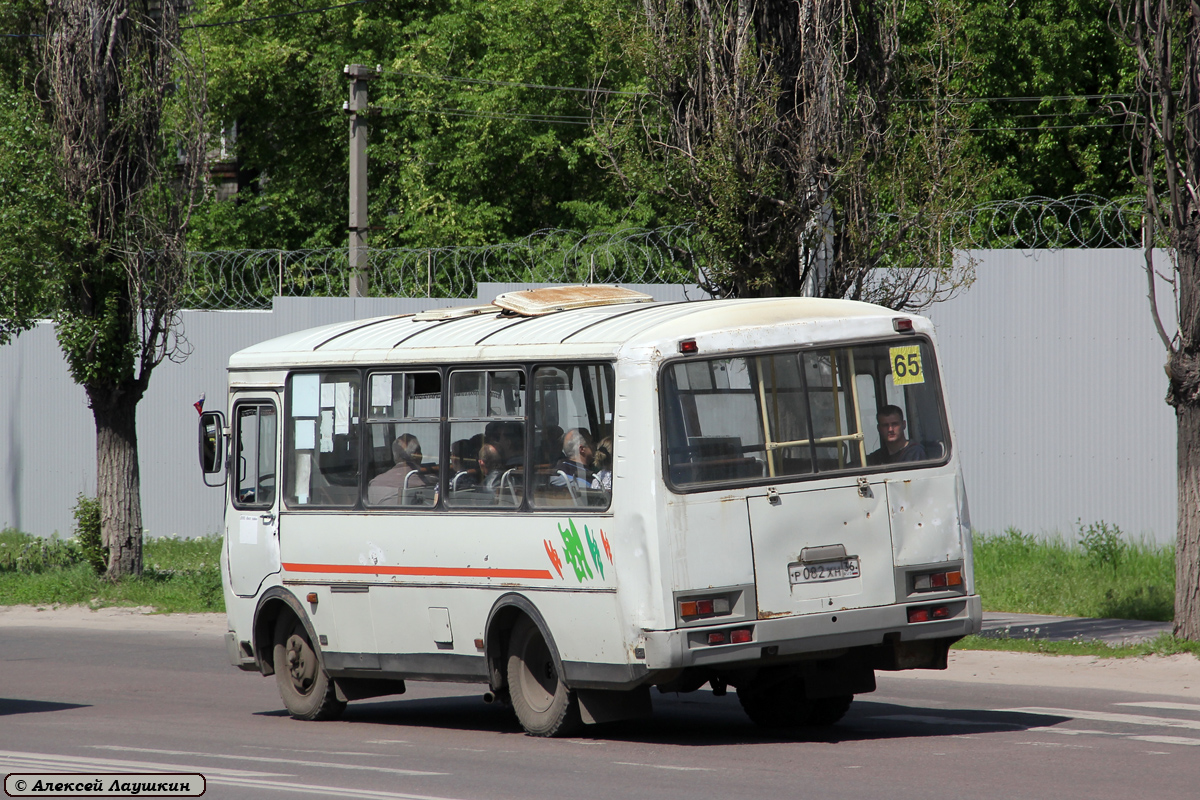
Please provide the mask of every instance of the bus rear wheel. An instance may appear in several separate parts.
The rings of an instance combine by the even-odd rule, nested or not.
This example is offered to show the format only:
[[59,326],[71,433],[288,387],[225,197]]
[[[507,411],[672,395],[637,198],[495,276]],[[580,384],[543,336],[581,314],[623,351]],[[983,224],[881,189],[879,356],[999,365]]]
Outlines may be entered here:
[[303,720],[331,720],[340,717],[347,703],[337,700],[333,682],[326,672],[303,624],[291,613],[283,613],[277,621],[274,634],[273,664],[278,688],[286,709],[293,718]]
[[525,731],[532,736],[549,737],[570,735],[582,726],[577,697],[566,685],[559,674],[549,647],[538,627],[527,617],[522,617],[513,627],[507,663],[507,684],[513,708]]
[[847,712],[853,700],[853,695],[849,694],[817,699],[806,699],[802,677],[790,680],[771,683],[770,685],[754,684],[738,688],[737,694],[739,701],[748,717],[760,727],[776,730],[809,727],[828,727],[839,721]]

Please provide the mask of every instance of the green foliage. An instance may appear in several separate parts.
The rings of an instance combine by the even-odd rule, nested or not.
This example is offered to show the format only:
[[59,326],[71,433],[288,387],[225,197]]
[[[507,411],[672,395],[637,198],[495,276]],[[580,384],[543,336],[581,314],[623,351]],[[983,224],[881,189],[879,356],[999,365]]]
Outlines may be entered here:
[[68,569],[83,562],[84,558],[83,552],[75,540],[62,540],[55,537],[48,539],[40,539],[22,534],[10,528],[0,531],[0,573],[9,573],[23,575],[36,575]]
[[1115,198],[1136,192],[1129,159],[1130,136],[1121,113],[1136,80],[1136,63],[1131,49],[1123,45],[1110,29],[1110,0],[986,0],[972,3],[966,20],[977,70],[969,83],[968,93],[975,98],[1029,98],[1021,101],[995,99],[971,104],[970,114],[982,155],[996,168],[987,190],[992,199],[1037,195],[1056,198],[1084,192]]
[[1116,570],[1128,547],[1128,543],[1122,539],[1122,533],[1117,525],[1110,525],[1102,520],[1097,523],[1091,523],[1085,527],[1080,520],[1077,520],[1078,542],[1094,565],[1106,565]]
[[85,605],[95,608],[107,606],[151,607],[162,613],[195,613],[224,611],[219,562],[222,539],[217,536],[186,540],[174,538],[147,538],[144,543],[145,568],[141,577],[110,581],[99,575],[88,561],[83,548],[76,540],[41,539],[9,529],[0,533],[0,605]]
[[[999,535],[975,535],[974,559],[977,590],[983,599],[985,610],[1070,616],[1171,621],[1174,614],[1174,547],[1147,542],[1126,542],[1116,527],[1101,522],[1081,529],[1081,542],[1069,543],[1060,538],[1039,539],[1012,528]],[[1090,536],[1085,546],[1083,536]]]
[[80,493],[73,514],[76,521],[75,537],[86,561],[99,576],[106,572],[108,564],[108,551],[103,542],[101,528],[101,513],[99,500],[88,497]]
[[[432,0],[400,4],[369,4],[256,24],[193,30],[185,44],[207,64],[214,136],[224,135],[230,160],[236,154],[240,190],[235,201],[210,200],[195,217],[189,243],[195,249],[331,247],[345,244],[348,155],[346,119],[341,107],[349,93],[344,64],[383,65],[383,75],[369,83],[370,101],[380,112],[371,119],[370,188],[371,246],[443,246],[512,240],[547,227],[588,229],[653,222],[646,208],[628,208],[591,153],[586,94],[509,85],[514,83],[588,87],[604,69],[595,59],[597,26],[611,0],[503,0],[491,4],[467,0]],[[196,22],[224,21],[248,16],[248,7],[240,0],[212,0],[204,5]],[[288,1],[271,0],[253,5],[255,15],[295,10]]]
[[40,108],[28,90],[0,83],[0,287],[0,345],[52,312],[56,305],[56,294],[60,285],[56,268],[63,246],[72,250],[82,237],[80,210],[66,203],[60,186],[51,178],[56,167],[51,133],[42,118]]

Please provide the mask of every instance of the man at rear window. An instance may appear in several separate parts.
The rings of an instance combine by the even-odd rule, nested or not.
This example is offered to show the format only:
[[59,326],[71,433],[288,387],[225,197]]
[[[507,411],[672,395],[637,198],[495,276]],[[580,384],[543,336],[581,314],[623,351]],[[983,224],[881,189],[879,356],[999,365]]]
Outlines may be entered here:
[[896,463],[926,460],[927,456],[923,446],[917,442],[909,441],[906,437],[906,424],[902,408],[895,405],[886,405],[877,412],[877,424],[881,445],[879,449],[868,455],[867,461],[868,465],[877,466]]

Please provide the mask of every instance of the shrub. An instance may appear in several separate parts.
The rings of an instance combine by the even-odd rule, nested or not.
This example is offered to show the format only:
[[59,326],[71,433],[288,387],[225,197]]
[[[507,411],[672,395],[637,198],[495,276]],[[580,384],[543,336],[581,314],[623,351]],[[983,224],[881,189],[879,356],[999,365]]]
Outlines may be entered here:
[[1078,542],[1094,564],[1110,566],[1115,569],[1120,563],[1128,545],[1124,540],[1118,526],[1108,524],[1102,520],[1084,527],[1081,520],[1077,520]]
[[23,534],[11,529],[3,531],[3,540],[0,544],[0,573],[39,574],[55,570],[69,568],[83,561],[83,554],[75,540],[62,540],[57,538],[43,539]]
[[108,551],[102,540],[100,504],[97,498],[90,498],[80,493],[73,514],[76,521],[75,537],[86,561],[99,576],[105,574],[108,566]]

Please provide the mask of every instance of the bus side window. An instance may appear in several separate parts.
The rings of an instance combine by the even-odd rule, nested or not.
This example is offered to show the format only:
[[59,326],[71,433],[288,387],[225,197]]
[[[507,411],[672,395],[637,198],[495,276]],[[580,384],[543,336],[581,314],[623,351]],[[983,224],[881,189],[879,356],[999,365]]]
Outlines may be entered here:
[[525,400],[525,372],[515,369],[497,370],[458,370],[451,372],[449,379],[449,437],[457,466],[454,474],[447,474],[447,506],[456,507],[516,509],[522,504],[525,494],[526,435],[524,406]]
[[371,506],[431,507],[436,503],[444,459],[441,458],[441,410],[442,380],[439,372],[390,373],[376,372],[368,376],[367,457],[367,480],[365,503]]
[[359,377],[357,373],[331,372],[324,373],[295,374],[290,376],[288,391],[285,466],[289,470],[287,499],[288,506],[353,506],[358,500],[359,464]]
[[534,431],[534,473],[531,477],[532,504],[536,507],[608,508],[615,460],[613,431],[615,382],[611,364],[558,364],[539,367],[533,371],[532,415],[531,419]]

